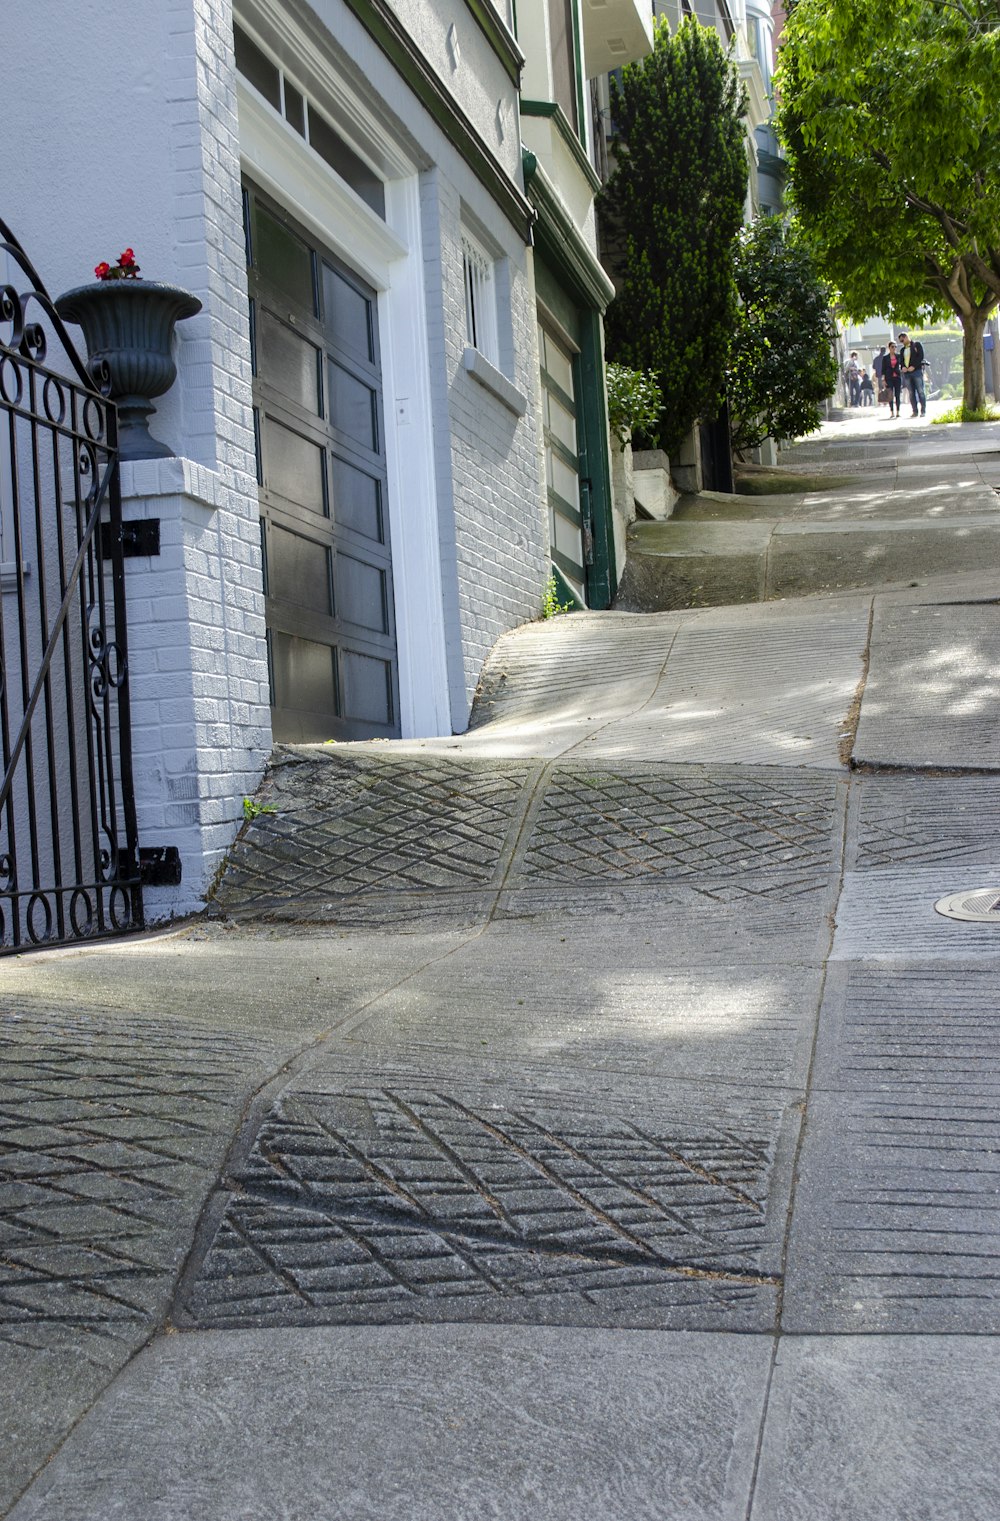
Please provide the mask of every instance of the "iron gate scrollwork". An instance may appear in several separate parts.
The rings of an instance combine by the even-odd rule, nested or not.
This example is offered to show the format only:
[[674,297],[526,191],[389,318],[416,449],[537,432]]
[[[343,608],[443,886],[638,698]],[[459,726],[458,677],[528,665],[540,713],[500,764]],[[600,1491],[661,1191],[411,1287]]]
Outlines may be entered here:
[[9,227],[0,219],[0,248],[6,257],[0,279],[27,277],[27,290],[0,283],[0,741],[3,778],[0,788],[0,952],[141,928],[143,915],[133,782],[116,407],[106,396],[107,375],[87,370],[28,257]]

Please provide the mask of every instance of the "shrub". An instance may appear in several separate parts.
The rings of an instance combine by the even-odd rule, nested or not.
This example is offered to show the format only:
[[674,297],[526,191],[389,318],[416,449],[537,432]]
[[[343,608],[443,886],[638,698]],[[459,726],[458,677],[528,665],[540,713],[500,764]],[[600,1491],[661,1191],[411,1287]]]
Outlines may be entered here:
[[639,433],[655,444],[657,425],[662,405],[662,391],[653,372],[637,370],[612,362],[607,365],[606,372],[609,424],[622,449],[632,440],[633,434]]

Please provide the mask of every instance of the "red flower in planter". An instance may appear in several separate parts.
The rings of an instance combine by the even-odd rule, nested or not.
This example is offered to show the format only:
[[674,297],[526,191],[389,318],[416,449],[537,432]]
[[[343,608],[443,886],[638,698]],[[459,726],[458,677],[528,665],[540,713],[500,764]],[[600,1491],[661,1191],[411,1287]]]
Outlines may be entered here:
[[115,266],[111,266],[104,260],[95,267],[95,274],[98,279],[104,281],[113,281],[125,279],[138,279],[140,275],[140,268],[136,262],[133,248],[127,248],[119,257]]

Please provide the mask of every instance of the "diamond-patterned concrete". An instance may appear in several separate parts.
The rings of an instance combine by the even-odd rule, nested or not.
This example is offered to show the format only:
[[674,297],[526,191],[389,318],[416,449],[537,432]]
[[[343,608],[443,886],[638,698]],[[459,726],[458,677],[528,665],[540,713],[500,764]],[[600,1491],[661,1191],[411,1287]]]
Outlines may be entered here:
[[[246,1159],[229,1179],[230,1193],[203,1262],[190,1277],[180,1303],[185,1323],[199,1326],[460,1320],[702,1327],[765,1328],[775,1315],[777,1248],[769,1195],[786,1105],[779,1094],[740,1103],[708,1093],[606,1095],[599,1115],[585,1094],[534,1090],[523,1082],[494,1088],[394,1073],[384,1057],[376,1063],[385,1081],[287,1093],[264,1119]],[[346,1062],[330,1053],[325,1064],[339,1073]]]
[[538,810],[529,822],[527,844],[512,880],[532,884],[594,878],[604,881],[701,880],[711,883],[743,878],[746,891],[768,891],[773,873],[779,873],[787,890],[827,880],[836,819],[837,785],[835,778],[725,770],[629,768],[617,771],[559,765],[549,773]]
[[317,909],[376,894],[381,898],[482,888],[500,880],[505,849],[518,824],[529,770],[527,765],[376,754],[353,747],[285,752],[286,760],[273,771],[265,810],[252,821],[235,849],[216,902],[229,914],[312,917]]
[[130,1028],[94,1018],[68,1021],[4,1018],[0,1084],[0,1341],[28,1348],[58,1348],[86,1338],[89,1359],[102,1367],[115,1367],[122,1352],[142,1343],[158,1315],[164,1311],[199,1208],[217,1168],[249,1078],[261,1071],[270,1049],[232,1036],[172,1032],[168,1026],[137,1020]]
[[295,753],[292,762],[275,769],[265,810],[248,827],[236,849],[216,901],[228,915],[365,924],[403,916],[480,924],[513,895],[559,886],[581,897],[599,890],[681,884],[715,898],[723,886],[730,895],[790,900],[825,893],[842,828],[843,784],[836,775],[774,768],[752,775],[737,767],[608,766],[596,760],[542,764],[405,755],[386,761],[357,746]]

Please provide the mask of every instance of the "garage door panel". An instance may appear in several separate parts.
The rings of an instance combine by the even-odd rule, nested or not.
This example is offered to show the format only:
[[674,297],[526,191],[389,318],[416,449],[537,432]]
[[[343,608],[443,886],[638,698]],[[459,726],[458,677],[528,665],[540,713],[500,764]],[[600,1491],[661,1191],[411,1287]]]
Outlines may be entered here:
[[330,617],[334,616],[332,549],[328,546],[273,522],[266,537],[268,596],[299,605],[313,612]]
[[341,666],[343,685],[343,714],[345,718],[386,727],[394,723],[392,692],[392,670],[389,662],[346,649],[341,651]]
[[375,390],[331,359],[329,366],[330,416],[331,427],[346,440],[367,451],[377,452],[379,447],[377,402]]
[[311,413],[320,416],[322,411],[322,362],[321,349],[262,307],[256,318],[257,371],[267,378],[267,386]]
[[374,322],[373,302],[367,298],[346,278],[324,261],[322,268],[325,317],[328,326],[335,331],[338,345],[355,357],[370,364],[375,363]]
[[335,572],[336,604],[339,617],[369,631],[385,634],[390,633],[386,575],[383,569],[361,560],[357,557],[340,552],[337,556]]
[[313,713],[317,720],[326,720],[326,733],[332,732],[330,724],[339,714],[336,651],[330,645],[297,636],[276,629],[271,631],[272,676],[276,692],[280,694],[282,707]]
[[285,221],[274,216],[257,199],[253,221],[252,249],[254,270],[262,279],[308,313],[316,315],[315,270],[313,254],[309,245],[290,228]]
[[269,490],[287,501],[323,516],[327,514],[325,479],[325,452],[321,445],[288,427],[271,414],[265,413],[263,420],[263,448],[264,484]]
[[338,524],[379,544],[385,543],[385,532],[382,481],[334,454],[331,461],[332,509],[334,517]]

